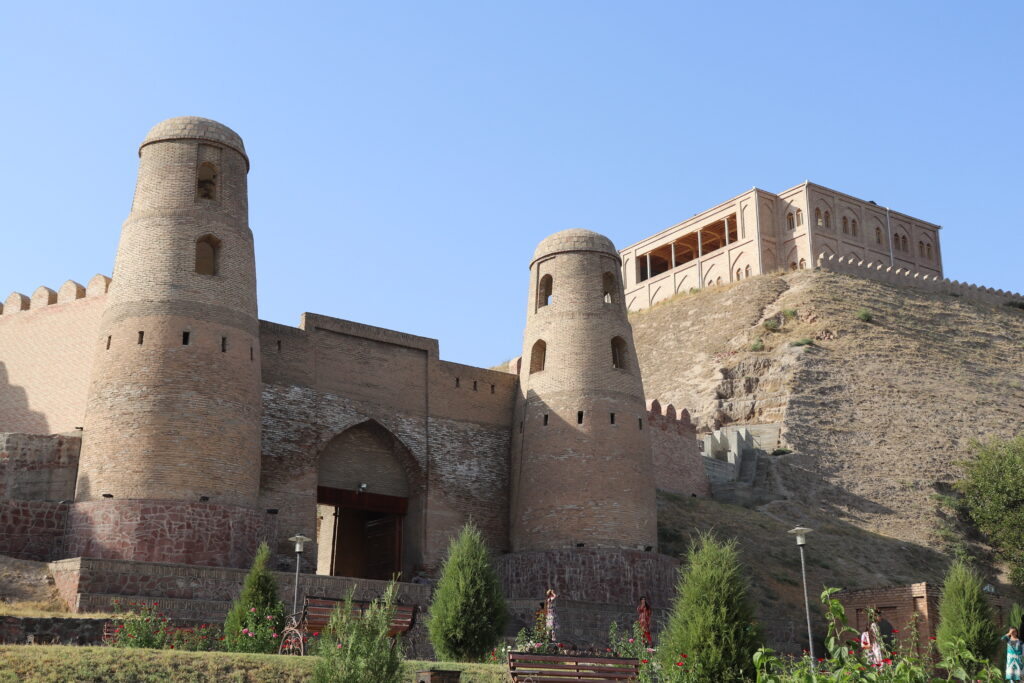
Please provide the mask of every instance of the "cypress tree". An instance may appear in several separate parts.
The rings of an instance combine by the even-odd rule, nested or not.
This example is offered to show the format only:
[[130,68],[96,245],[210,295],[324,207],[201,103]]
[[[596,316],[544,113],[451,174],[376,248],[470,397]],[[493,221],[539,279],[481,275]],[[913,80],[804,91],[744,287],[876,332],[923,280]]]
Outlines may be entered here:
[[433,648],[440,659],[459,661],[479,661],[496,646],[504,630],[506,618],[506,607],[497,576],[491,564],[489,554],[478,529],[470,522],[464,526],[458,537],[452,540],[429,611],[428,631]]
[[742,681],[753,673],[752,656],[760,644],[752,606],[748,598],[749,585],[740,564],[735,540],[719,541],[710,534],[703,534],[689,548],[687,562],[680,570],[676,598],[666,628],[659,637],[658,657],[667,680]]
[[992,611],[982,588],[982,580],[975,571],[962,561],[957,560],[951,566],[946,576],[939,604],[939,623],[936,633],[939,649],[945,657],[955,652],[957,640],[962,640],[968,651],[979,659],[990,660],[995,654],[1000,639],[994,624]]
[[251,652],[276,652],[284,625],[284,606],[277,596],[277,585],[267,566],[270,556],[269,546],[263,541],[258,549],[250,570],[246,576],[239,598],[233,602],[224,622],[224,640],[225,648],[232,651]]

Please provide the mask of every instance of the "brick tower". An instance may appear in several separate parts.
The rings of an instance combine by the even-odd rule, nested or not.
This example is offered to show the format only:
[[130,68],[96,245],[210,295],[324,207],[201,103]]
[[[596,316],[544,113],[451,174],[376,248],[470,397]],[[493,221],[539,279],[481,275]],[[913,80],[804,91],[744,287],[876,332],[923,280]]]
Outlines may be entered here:
[[150,131],[140,147],[140,166],[132,210],[122,229],[109,298],[101,325],[86,414],[75,501],[69,519],[67,555],[243,567],[250,559],[265,520],[256,509],[260,471],[261,384],[253,239],[248,223],[247,190],[248,160],[240,137],[222,124],[196,116],[165,120]]
[[532,260],[529,302],[520,373],[521,396],[518,402],[513,447],[511,545],[513,551],[571,548],[645,548],[656,544],[655,490],[642,382],[623,296],[620,258],[612,242],[598,233],[576,229],[557,233],[540,242]]

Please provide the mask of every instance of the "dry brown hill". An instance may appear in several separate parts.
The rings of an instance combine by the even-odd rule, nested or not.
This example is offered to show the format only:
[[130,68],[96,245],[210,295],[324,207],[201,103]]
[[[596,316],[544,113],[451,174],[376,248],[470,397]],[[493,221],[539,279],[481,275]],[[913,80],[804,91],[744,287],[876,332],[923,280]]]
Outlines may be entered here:
[[[968,457],[971,440],[1015,435],[1024,427],[1024,311],[820,271],[805,271],[752,278],[730,285],[679,296],[631,316],[647,396],[689,410],[702,430],[726,424],[782,423],[782,444],[794,453],[762,459],[757,482],[771,500],[756,509],[783,525],[800,522],[850,526],[919,546],[935,548],[939,519],[933,494],[958,476],[958,462]],[[876,581],[881,585],[913,580],[914,574],[887,563]],[[772,333],[765,328],[765,320],[778,321],[780,330]],[[871,313],[870,323],[857,318],[861,309]],[[800,339],[813,339],[813,345],[790,346]],[[760,338],[764,350],[752,351]]]

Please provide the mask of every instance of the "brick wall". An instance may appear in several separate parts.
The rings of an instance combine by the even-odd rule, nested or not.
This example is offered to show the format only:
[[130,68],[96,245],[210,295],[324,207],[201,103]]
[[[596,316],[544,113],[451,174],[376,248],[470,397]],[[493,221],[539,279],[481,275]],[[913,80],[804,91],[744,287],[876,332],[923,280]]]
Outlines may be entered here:
[[711,488],[697,440],[695,427],[685,409],[677,416],[675,407],[670,404],[663,411],[659,401],[648,401],[648,418],[656,483],[659,490],[682,495],[711,496]]
[[33,501],[1,500],[0,505],[0,554],[26,560],[45,561],[52,559],[59,552],[63,540],[68,509],[68,505],[53,502]]
[[0,500],[44,500],[56,502],[73,499],[81,439],[76,435],[43,435],[8,433],[0,433]]

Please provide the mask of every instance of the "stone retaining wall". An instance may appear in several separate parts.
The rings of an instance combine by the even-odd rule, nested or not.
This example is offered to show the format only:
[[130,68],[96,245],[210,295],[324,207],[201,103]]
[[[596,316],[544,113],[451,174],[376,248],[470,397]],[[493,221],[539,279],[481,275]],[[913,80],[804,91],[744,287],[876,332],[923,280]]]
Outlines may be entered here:
[[6,500],[0,502],[0,554],[20,559],[39,561],[47,561],[58,553],[62,545],[68,509],[67,504],[39,501]]

